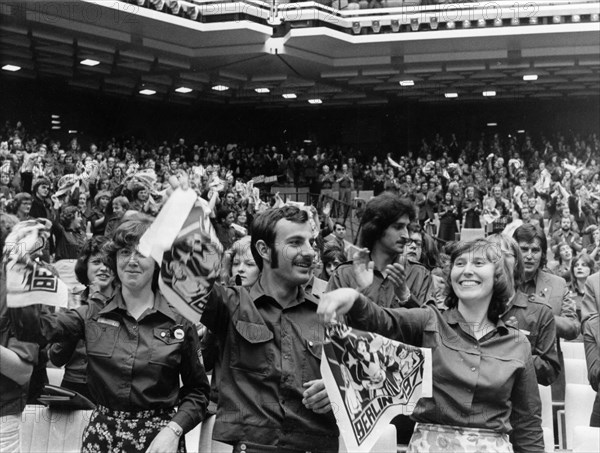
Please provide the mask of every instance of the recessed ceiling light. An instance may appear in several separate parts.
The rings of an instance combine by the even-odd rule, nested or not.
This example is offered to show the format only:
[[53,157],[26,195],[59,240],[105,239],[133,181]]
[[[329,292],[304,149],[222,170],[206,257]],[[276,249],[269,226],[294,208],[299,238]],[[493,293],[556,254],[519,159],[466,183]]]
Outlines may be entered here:
[[216,85],[212,87],[213,90],[218,91],[225,91],[229,89],[229,87],[224,85]]
[[481,94],[485,97],[491,97],[496,96],[496,91],[492,91],[494,90],[490,91],[485,91]]
[[458,93],[452,92],[448,93],[446,93],[444,94],[445,98],[458,98]]
[[261,88],[255,88],[255,92],[258,93],[262,94],[269,93],[271,89],[264,87]]
[[399,82],[401,86],[405,87],[410,86],[414,86],[414,81],[412,80],[402,80]]
[[150,96],[156,94],[156,92],[155,90],[147,89],[143,89],[138,92],[143,95]]
[[15,72],[21,70],[21,67],[19,66],[8,64],[7,64],[2,67],[3,70],[11,72]]
[[316,98],[314,99],[310,99],[307,101],[311,104],[322,104],[323,101],[320,99]]
[[297,95],[293,93],[286,93],[282,94],[282,97],[286,99],[296,99],[297,97]]
[[193,91],[192,89],[184,86],[181,86],[175,90],[176,92],[185,94],[189,93]]
[[520,134],[526,133],[525,132],[525,130],[518,130],[517,133]]
[[99,65],[100,63],[99,61],[91,59],[85,59],[80,62],[81,65],[89,66],[91,67]]
[[538,79],[538,75],[536,74],[525,74],[527,75],[523,75],[523,80],[526,81],[535,81]]
[[489,127],[493,127],[497,126],[497,123],[493,122],[489,122],[491,123],[487,123],[488,128]]

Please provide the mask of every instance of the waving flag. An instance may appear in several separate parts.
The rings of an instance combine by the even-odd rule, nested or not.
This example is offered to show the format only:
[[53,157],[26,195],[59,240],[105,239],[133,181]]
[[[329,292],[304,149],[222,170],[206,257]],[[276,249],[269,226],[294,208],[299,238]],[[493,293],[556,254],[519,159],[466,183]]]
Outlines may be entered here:
[[208,295],[220,273],[221,258],[223,250],[210,221],[208,204],[205,200],[196,197],[195,191],[177,189],[169,198],[153,223],[140,240],[140,252],[147,256],[152,256],[160,267],[159,288],[167,300],[184,316],[194,323],[198,322],[204,309]]
[[411,346],[375,334],[354,329],[339,324],[330,328],[328,334],[330,341],[324,345],[321,371],[332,406],[337,409],[335,413],[338,425],[348,451],[357,452],[369,452],[380,437],[384,429],[395,416],[403,414],[407,415],[411,414],[419,398],[432,396],[432,365],[430,349]]

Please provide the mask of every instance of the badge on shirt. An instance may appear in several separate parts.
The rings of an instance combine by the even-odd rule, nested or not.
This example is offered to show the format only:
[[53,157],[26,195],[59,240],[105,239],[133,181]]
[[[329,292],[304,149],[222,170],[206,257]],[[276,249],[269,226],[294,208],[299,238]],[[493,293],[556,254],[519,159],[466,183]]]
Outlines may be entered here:
[[120,324],[119,321],[114,320],[102,317],[100,317],[97,322],[100,323],[109,325],[115,327],[119,327]]
[[179,325],[175,325],[170,329],[172,337],[176,339],[177,340],[181,340],[184,338],[185,334],[183,328],[183,326]]

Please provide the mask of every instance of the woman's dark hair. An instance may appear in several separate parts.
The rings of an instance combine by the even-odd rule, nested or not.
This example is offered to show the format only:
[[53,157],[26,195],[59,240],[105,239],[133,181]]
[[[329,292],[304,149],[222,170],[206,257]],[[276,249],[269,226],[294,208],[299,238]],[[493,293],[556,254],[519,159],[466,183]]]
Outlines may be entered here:
[[520,226],[515,230],[513,234],[513,238],[519,243],[521,242],[530,243],[534,242],[535,239],[539,239],[542,255],[540,263],[540,270],[546,265],[547,259],[547,250],[548,248],[546,236],[542,229],[536,225],[531,224],[527,223]]
[[74,270],[77,280],[85,286],[89,286],[91,284],[87,276],[87,270],[89,259],[94,255],[103,255],[103,247],[109,239],[103,236],[96,236],[86,241],[76,262]]
[[64,228],[68,228],[75,217],[79,210],[76,206],[65,206],[61,211],[59,217],[59,221],[60,225]]
[[[117,227],[113,234],[112,239],[108,241],[103,247],[103,251],[105,256],[105,262],[107,266],[115,274],[115,282],[120,283],[117,271],[117,254],[121,249],[128,248],[136,248],[140,239],[153,222],[151,217],[139,213],[134,217],[124,221]],[[155,291],[158,287],[159,266],[155,263],[155,270],[152,282],[152,289]]]
[[251,246],[252,254],[257,265],[262,272],[263,268],[263,260],[256,248],[256,242],[262,239],[271,251],[271,264],[272,268],[278,268],[278,262],[276,247],[275,248],[276,230],[276,225],[278,221],[284,219],[294,223],[303,224],[309,222],[309,213],[294,206],[286,206],[276,209],[270,209],[262,213],[256,217],[253,223]]
[[336,246],[326,246],[322,254],[321,258],[324,268],[328,264],[333,262],[337,260],[341,263],[348,261],[346,255],[342,249]]
[[477,251],[482,251],[490,262],[495,264],[493,290],[491,299],[487,314],[488,318],[491,322],[496,323],[501,315],[506,309],[506,305],[515,292],[514,288],[513,277],[498,243],[496,243],[483,239],[478,240],[469,242],[458,242],[452,251],[446,277],[446,289],[447,295],[445,301],[446,306],[450,308],[456,308],[458,305],[458,298],[453,289],[451,279],[451,271],[457,258],[466,252],[471,254]]
[[415,220],[415,210],[412,204],[407,200],[401,198],[395,194],[388,192],[384,192],[368,202],[362,215],[361,230],[359,241],[360,246],[371,249],[377,240],[381,238],[384,231],[400,217],[404,215],[408,215],[410,221]]
[[594,273],[596,269],[595,262],[588,254],[584,252],[572,260],[571,265],[571,280],[573,283],[576,279],[574,277],[574,269],[577,262],[582,261],[584,265],[590,269],[590,274]]

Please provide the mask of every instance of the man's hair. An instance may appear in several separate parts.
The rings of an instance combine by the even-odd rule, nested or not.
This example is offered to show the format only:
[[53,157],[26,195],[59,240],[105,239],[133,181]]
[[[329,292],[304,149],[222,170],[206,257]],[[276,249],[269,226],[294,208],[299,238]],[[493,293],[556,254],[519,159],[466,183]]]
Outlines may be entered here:
[[509,253],[513,255],[515,260],[513,276],[515,287],[516,289],[521,285],[524,273],[523,260],[521,251],[516,240],[506,234],[500,233],[490,235],[487,239],[491,242],[499,244],[501,254]]
[[368,202],[363,213],[361,223],[361,231],[359,241],[360,246],[371,249],[377,240],[382,236],[384,231],[391,225],[401,216],[408,215],[410,221],[415,220],[415,210],[412,204],[408,200],[402,199],[398,196],[389,192],[384,192]]
[[520,226],[513,232],[513,237],[518,243],[523,242],[530,243],[534,242],[535,238],[539,240],[542,253],[540,264],[540,270],[546,265],[547,257],[547,247],[548,249],[547,239],[542,229],[536,225],[531,224],[527,223]]
[[344,223],[340,221],[336,221],[334,224],[334,231],[336,226],[340,226],[344,228],[345,229],[346,227]]
[[91,283],[88,278],[87,273],[89,259],[94,255],[103,255],[103,247],[109,239],[103,236],[102,236],[96,236],[86,241],[76,262],[74,270],[77,280],[82,284],[88,287]]
[[227,218],[230,214],[234,212],[230,209],[226,207],[222,207],[217,210],[216,218],[218,223],[220,223]]
[[276,227],[277,222],[283,219],[296,223],[302,224],[309,222],[309,216],[307,212],[296,207],[292,206],[285,206],[281,208],[267,210],[254,219],[252,226],[251,252],[257,265],[262,272],[263,268],[263,260],[256,247],[256,242],[262,239],[271,251],[271,267],[277,269],[278,265],[277,253],[275,249]]
[[68,228],[75,217],[79,210],[76,206],[67,206],[62,209],[60,213],[59,218],[60,225],[64,228]]

